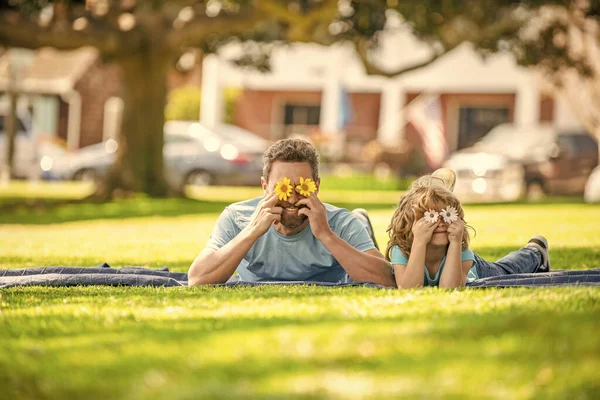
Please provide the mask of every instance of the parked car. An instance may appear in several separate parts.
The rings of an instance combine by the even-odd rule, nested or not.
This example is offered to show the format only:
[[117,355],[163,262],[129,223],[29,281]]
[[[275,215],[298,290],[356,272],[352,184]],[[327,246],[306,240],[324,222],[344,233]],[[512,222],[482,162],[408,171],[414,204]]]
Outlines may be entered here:
[[[270,142],[236,126],[223,124],[213,131],[196,122],[190,121],[168,121],[164,127],[164,136],[165,144],[163,150],[165,165],[165,177],[170,187],[179,190],[186,185],[204,186],[209,185],[255,185],[260,182],[262,170],[262,156]],[[85,147],[74,153],[52,162],[51,168],[40,167],[44,170],[43,176],[47,179],[58,179],[95,181],[104,177],[115,159],[118,148],[117,140],[110,139],[105,142]]]
[[584,192],[584,199],[586,203],[600,203],[600,166],[597,166],[592,172],[587,180]]
[[567,195],[582,195],[589,175],[598,163],[598,143],[591,135],[581,131],[563,130],[550,126],[519,127],[511,124],[502,124],[493,129],[477,143],[471,147],[457,151],[446,161],[445,166],[457,172],[457,180],[455,191],[458,196],[466,200],[513,201],[524,195],[533,198],[548,194]]

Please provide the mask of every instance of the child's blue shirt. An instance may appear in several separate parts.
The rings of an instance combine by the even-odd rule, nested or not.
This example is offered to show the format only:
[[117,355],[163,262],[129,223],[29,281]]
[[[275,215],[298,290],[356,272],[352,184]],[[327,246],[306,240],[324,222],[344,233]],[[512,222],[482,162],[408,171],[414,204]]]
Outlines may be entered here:
[[[438,272],[434,277],[430,277],[429,272],[424,265],[424,286],[439,286],[439,280],[445,264],[446,257],[444,257],[441,262]],[[409,261],[398,246],[394,246],[391,251],[391,263],[396,264],[407,265]],[[473,251],[469,249],[461,251],[461,261],[473,260],[475,259]],[[475,265],[473,265],[467,276],[467,282],[471,282],[479,278]]]

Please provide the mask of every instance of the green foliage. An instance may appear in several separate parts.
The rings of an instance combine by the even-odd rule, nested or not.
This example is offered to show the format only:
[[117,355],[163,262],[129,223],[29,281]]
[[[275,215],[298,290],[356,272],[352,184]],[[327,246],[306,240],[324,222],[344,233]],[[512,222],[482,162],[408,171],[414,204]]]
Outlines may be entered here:
[[322,177],[322,190],[353,190],[376,191],[394,191],[407,190],[410,186],[414,178],[405,178],[403,179],[395,177],[383,178],[378,178],[371,174],[354,174],[346,176],[330,175]]
[[[201,101],[201,89],[194,86],[183,86],[172,90],[169,94],[167,104],[165,108],[165,120],[199,120]],[[234,123],[235,113],[235,106],[240,94],[240,90],[233,88],[226,88],[223,93],[224,107],[223,121],[226,123]]]

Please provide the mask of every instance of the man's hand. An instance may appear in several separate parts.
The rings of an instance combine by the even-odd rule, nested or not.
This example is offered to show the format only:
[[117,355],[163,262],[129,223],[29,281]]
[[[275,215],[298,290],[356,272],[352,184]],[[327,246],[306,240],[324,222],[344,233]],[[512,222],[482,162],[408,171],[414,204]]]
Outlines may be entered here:
[[278,201],[278,196],[274,193],[266,196],[259,202],[250,222],[246,229],[249,229],[253,236],[259,237],[266,233],[273,223],[281,220],[282,207],[276,207],[275,205]]
[[456,242],[462,245],[462,240],[465,227],[463,219],[459,219],[449,224],[447,228],[448,238],[451,243]]
[[427,244],[431,239],[433,233],[435,229],[438,225],[438,222],[429,222],[423,217],[413,223],[412,229],[413,237],[413,244]]
[[315,237],[322,242],[324,239],[333,234],[329,225],[325,207],[318,197],[316,192],[309,197],[303,198],[296,202],[295,206],[298,207],[305,204],[306,208],[300,208],[298,212],[299,215],[305,215],[308,217],[311,229]]

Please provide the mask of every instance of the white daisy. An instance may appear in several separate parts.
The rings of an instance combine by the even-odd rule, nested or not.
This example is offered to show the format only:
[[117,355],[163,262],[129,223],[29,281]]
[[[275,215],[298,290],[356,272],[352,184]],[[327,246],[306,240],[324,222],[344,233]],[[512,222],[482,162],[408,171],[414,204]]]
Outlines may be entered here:
[[437,222],[439,215],[439,213],[431,209],[430,209],[424,213],[424,217],[426,222],[433,223]]
[[449,224],[458,220],[458,214],[457,209],[451,206],[447,206],[446,208],[440,211],[440,215],[441,215],[445,223]]

